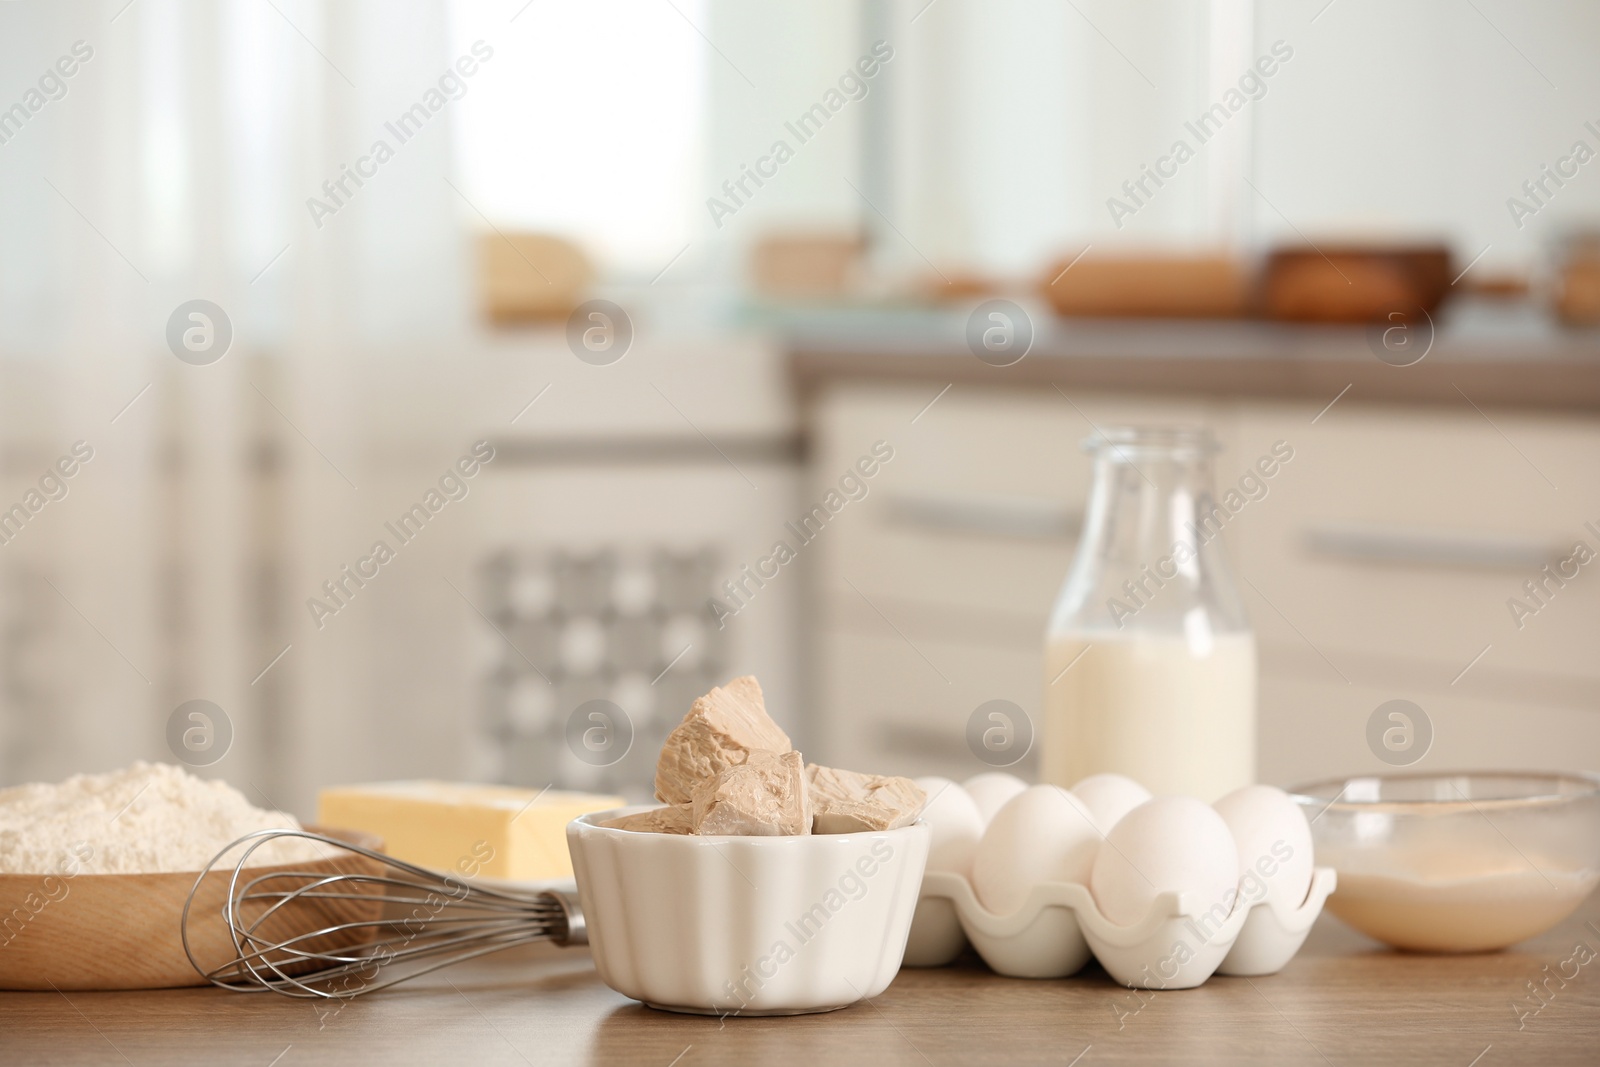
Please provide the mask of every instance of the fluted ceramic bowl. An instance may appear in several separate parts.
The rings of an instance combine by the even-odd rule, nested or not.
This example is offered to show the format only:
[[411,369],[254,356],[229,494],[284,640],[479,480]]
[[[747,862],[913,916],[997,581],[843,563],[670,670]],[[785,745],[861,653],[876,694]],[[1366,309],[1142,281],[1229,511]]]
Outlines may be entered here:
[[605,828],[597,824],[649,806],[587,814],[568,825],[568,842],[597,972],[610,988],[659,1009],[721,1016],[794,1014],[834,1010],[883,992],[901,965],[929,848],[929,831],[925,823],[881,832],[781,837],[667,835]]

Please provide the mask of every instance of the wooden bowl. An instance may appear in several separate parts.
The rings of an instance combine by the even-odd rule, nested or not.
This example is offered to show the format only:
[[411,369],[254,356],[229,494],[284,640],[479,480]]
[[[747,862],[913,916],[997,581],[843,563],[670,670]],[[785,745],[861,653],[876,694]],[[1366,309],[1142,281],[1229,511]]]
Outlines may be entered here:
[[[0,990],[111,990],[167,988],[207,984],[184,951],[181,916],[199,871],[150,874],[0,874]],[[223,865],[210,871],[196,896],[190,929],[190,944],[198,961],[208,968],[220,966],[238,955],[221,914],[233,867]],[[297,901],[262,929],[266,935],[381,917],[382,888],[366,888],[373,901]],[[380,874],[384,865],[356,854],[344,853],[326,859],[291,865],[246,868],[255,876],[274,870]],[[356,832],[308,827],[311,831],[376,850],[383,846],[380,838]],[[359,932],[314,948],[361,944],[369,935]]]
[[1380,323],[1389,321],[1392,314],[1414,315],[1418,310],[1433,312],[1450,292],[1452,254],[1446,245],[1326,245],[1319,247],[1286,246],[1274,250],[1268,257],[1261,278],[1261,306],[1266,317],[1289,321],[1340,323]]

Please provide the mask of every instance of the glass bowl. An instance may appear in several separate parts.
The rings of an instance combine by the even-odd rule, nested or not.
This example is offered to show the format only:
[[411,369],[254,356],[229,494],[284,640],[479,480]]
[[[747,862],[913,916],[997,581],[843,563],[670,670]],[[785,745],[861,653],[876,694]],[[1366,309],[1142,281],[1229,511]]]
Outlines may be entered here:
[[1292,790],[1310,820],[1318,865],[1336,869],[1338,886],[1327,902],[1328,910],[1359,931],[1403,950],[1455,953],[1497,950],[1546,931],[1574,912],[1600,881],[1600,776],[1556,773],[1475,772],[1352,777],[1314,783]]

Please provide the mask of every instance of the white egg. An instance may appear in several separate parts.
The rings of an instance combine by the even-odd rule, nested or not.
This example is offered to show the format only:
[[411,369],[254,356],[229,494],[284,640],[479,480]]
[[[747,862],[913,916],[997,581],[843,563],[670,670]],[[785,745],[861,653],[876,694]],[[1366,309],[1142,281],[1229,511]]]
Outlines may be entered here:
[[970,877],[973,857],[984,829],[983,819],[976,804],[961,786],[947,778],[930,776],[914,779],[928,796],[920,817],[930,825],[931,840],[927,870],[954,872]]
[[1307,898],[1315,866],[1310,825],[1300,806],[1281,790],[1267,785],[1249,785],[1218,800],[1214,807],[1232,832],[1239,855],[1239,891],[1245,906],[1271,898],[1280,909],[1295,909]]
[[1117,774],[1105,773],[1088,776],[1074,785],[1070,790],[1094,815],[1096,827],[1105,835],[1128,812],[1151,798],[1151,793],[1133,779]]
[[1230,909],[1238,874],[1238,852],[1227,825],[1217,811],[1192,797],[1157,797],[1131,810],[1112,829],[1094,863],[1089,888],[1102,914],[1118,925],[1129,926],[1146,917],[1160,891],[1184,893],[1190,915],[1212,914],[1218,922]]
[[968,779],[961,784],[977,805],[986,826],[1008,801],[1028,788],[1027,783],[1013,775],[1002,772],[988,772]]
[[978,846],[973,862],[973,885],[978,899],[991,913],[1012,914],[1022,906],[1035,885],[1047,882],[1086,882],[1103,839],[1094,828],[1092,815],[1073,794],[1058,786],[1038,784],[1016,795],[995,814]]

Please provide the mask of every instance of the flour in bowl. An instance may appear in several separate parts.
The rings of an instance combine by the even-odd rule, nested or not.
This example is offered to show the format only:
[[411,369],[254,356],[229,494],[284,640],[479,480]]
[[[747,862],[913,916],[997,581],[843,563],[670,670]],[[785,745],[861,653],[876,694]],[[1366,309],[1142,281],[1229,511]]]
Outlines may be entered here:
[[[58,784],[34,783],[0,790],[0,873],[59,873],[67,861],[76,873],[111,874],[193,872],[204,868],[226,845],[244,835],[262,829],[300,827],[293,815],[253,807],[242,793],[221,781],[203,780],[175,766],[140,762],[125,769],[100,775],[78,775]],[[329,854],[327,847],[301,839],[277,839],[253,852],[250,865],[306,862]],[[243,850],[234,850],[225,862],[236,864]]]

